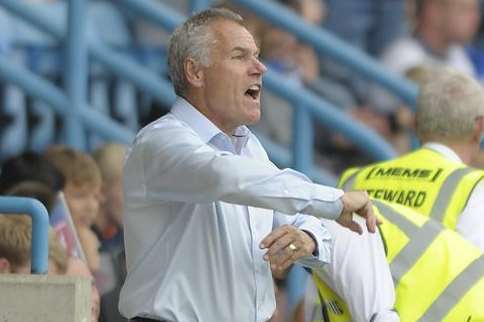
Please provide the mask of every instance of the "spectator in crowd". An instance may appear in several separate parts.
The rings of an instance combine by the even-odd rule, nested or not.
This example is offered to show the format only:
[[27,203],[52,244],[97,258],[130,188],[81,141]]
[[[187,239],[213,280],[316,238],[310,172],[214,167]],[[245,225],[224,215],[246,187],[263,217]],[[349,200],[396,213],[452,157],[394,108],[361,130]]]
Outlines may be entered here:
[[49,241],[48,239],[49,246],[49,257],[48,270],[48,274],[53,275],[63,275],[67,274],[67,268],[70,260],[65,249],[62,246],[59,240],[59,237],[54,229],[49,229]]
[[40,201],[45,207],[49,215],[55,203],[56,197],[55,192],[51,190],[48,186],[40,182],[30,181],[22,181],[17,184],[13,186],[4,193],[7,195],[22,197],[27,197],[36,199]]
[[[415,32],[410,36],[398,39],[385,50],[381,58],[382,64],[391,71],[403,75],[411,68],[419,65],[440,66],[451,67],[471,76],[475,76],[472,64],[463,47],[472,40],[477,30],[479,23],[479,0],[415,0]],[[393,113],[398,104],[394,98],[382,90],[378,89],[372,89],[370,98],[375,108],[383,113]]]
[[126,265],[123,240],[123,199],[122,180],[124,160],[126,149],[124,145],[113,143],[107,143],[95,150],[93,156],[98,165],[103,179],[102,190],[102,201],[100,211],[98,217],[104,217],[105,225],[103,230],[98,227],[98,235],[101,241],[101,266],[100,271],[96,276],[96,282],[101,294],[101,321],[118,322],[128,321],[120,315],[118,308],[119,296],[121,288],[126,276]]
[[416,125],[417,135],[423,144],[422,148],[393,160],[372,164],[361,169],[350,169],[343,176],[342,181],[346,187],[367,190],[371,196],[411,207],[420,213],[441,222],[447,227],[455,230],[484,251],[484,207],[484,172],[468,167],[479,153],[481,137],[484,132],[484,94],[481,84],[466,74],[448,69],[433,70],[428,77],[429,81],[423,84],[417,100]]
[[124,247],[108,254],[110,266],[112,267],[112,272],[113,286],[101,296],[100,317],[100,321],[111,322],[125,322],[129,321],[120,314],[118,307],[121,289],[126,277],[126,261]]
[[477,31],[479,24],[479,2],[475,0],[416,0],[415,14],[416,20],[415,30],[412,36],[398,39],[385,50],[382,57],[383,64],[392,71],[402,74],[412,67],[424,64],[449,66],[469,75],[475,75],[472,66],[464,50],[464,46],[472,40]]
[[[263,60],[270,68],[278,73],[279,78],[296,87],[304,88],[342,109],[351,117],[362,122],[386,136],[390,136],[390,128],[387,120],[380,115],[360,106],[346,87],[330,78],[320,75],[320,65],[317,54],[312,47],[299,41],[294,35],[282,29],[265,23],[261,23],[264,27],[261,32],[261,56]],[[290,105],[294,104],[270,92],[265,92],[263,98],[264,112],[260,123],[254,128],[277,142],[286,145],[290,145],[292,141],[292,114],[293,110],[301,107]],[[357,150],[342,136],[324,128],[319,123],[315,123],[315,135],[316,161],[334,172],[339,172],[346,168],[350,158],[353,159]],[[278,1],[292,9],[310,24],[317,25],[326,17],[326,8],[323,1],[303,0],[280,0]],[[360,160],[366,160],[365,156],[361,155]]]
[[101,187],[102,200],[96,222],[95,227],[99,238],[101,242],[101,250],[109,250],[111,248],[117,248],[122,247],[123,241],[122,229],[123,223],[122,213],[123,209],[123,199],[122,180],[124,159],[126,150],[123,145],[115,143],[108,143],[103,145],[94,151],[93,157],[99,168],[102,179],[102,189]]
[[[32,226],[30,217],[26,215],[10,215],[0,215],[0,273],[30,274],[31,268],[31,253],[32,231]],[[66,253],[60,244],[54,231],[49,229],[48,245],[49,243],[48,273],[54,275],[61,275],[66,273],[67,261]]]
[[62,246],[66,249],[68,256],[74,255],[80,256],[80,248],[77,244],[75,235],[76,233],[74,228],[63,212],[62,204],[59,203],[58,192],[64,188],[64,176],[45,156],[32,152],[27,152],[7,159],[3,166],[0,175],[0,184],[3,194],[15,196],[28,197],[37,199],[44,204],[50,216],[49,220],[51,225],[58,235]]
[[[86,264],[81,259],[74,257],[69,258],[66,275],[71,276],[76,276],[88,278],[91,283],[91,322],[98,322],[100,314],[100,298],[98,290],[95,284],[94,278],[90,270]],[[100,321],[103,322],[112,322],[107,320],[108,321]]]
[[328,12],[328,17],[324,22],[324,26],[351,44],[375,57],[379,56],[384,49],[395,39],[401,36],[407,32],[406,15],[406,0],[348,0],[344,1],[332,0],[325,0]]
[[[260,21],[258,33],[260,38],[261,48],[261,57],[265,64],[278,74],[279,78],[295,87],[304,88],[322,97],[326,100],[346,110],[351,110],[356,106],[356,102],[351,97],[345,88],[329,79],[321,77],[319,73],[319,62],[317,54],[312,47],[303,43],[289,32],[265,22]],[[288,146],[292,140],[291,128],[293,108],[299,108],[278,95],[271,92],[265,92],[262,98],[264,107],[261,122],[254,127],[277,142]],[[279,0],[280,3],[295,11],[304,20],[308,23],[317,26],[325,18],[326,10],[323,1],[313,0]],[[332,137],[316,123],[316,137]],[[317,140],[319,146],[321,141]]]
[[[140,131],[128,153],[124,174],[125,204],[125,238],[128,276],[121,292],[120,311],[134,321],[164,320],[179,321],[265,321],[271,317],[276,307],[271,270],[285,270],[297,260],[310,267],[320,267],[327,261],[329,236],[317,217],[328,217],[357,232],[363,229],[352,218],[354,211],[364,217],[369,230],[375,232],[375,220],[366,193],[350,192],[343,195],[340,190],[311,183],[305,176],[292,170],[280,170],[272,164],[255,136],[244,126],[258,121],[260,117],[261,78],[266,68],[258,59],[258,49],[252,36],[243,26],[241,17],[226,9],[210,9],[193,16],[175,31],[170,42],[168,59],[171,77],[179,99],[169,114]],[[282,225],[274,211],[290,214]]]
[[93,273],[97,272],[100,266],[99,251],[98,253],[99,242],[91,227],[94,223],[99,210],[100,203],[101,175],[98,167],[92,157],[86,153],[62,146],[52,146],[46,153],[47,158],[51,161],[64,176],[66,181],[64,191],[67,204],[72,215],[72,218],[78,234],[81,245],[86,256],[88,265]]
[[474,38],[470,44],[466,48],[467,53],[472,63],[476,76],[482,84],[484,82],[484,19],[482,19],[484,12],[484,1],[479,1],[480,7],[480,17],[481,17],[479,26]]
[[11,157],[4,162],[1,168],[0,175],[0,193],[4,193],[9,189],[23,181],[33,181],[43,183],[56,193],[60,191],[64,188],[64,177],[56,167],[48,160],[43,156],[35,152],[25,152],[19,155]]
[[[406,12],[405,7],[408,0],[325,0],[328,14],[323,26],[355,47],[374,57],[379,57],[384,49],[395,39],[407,33]],[[321,73],[326,77],[344,86],[352,97],[358,106],[366,106],[368,102],[368,81],[356,75],[351,69],[336,63],[332,60],[322,56]]]
[[30,255],[31,257],[31,225],[30,220],[27,216],[15,215],[0,215],[0,266],[2,274],[3,273],[30,274],[31,268]]
[[[298,68],[299,63],[296,59],[296,54],[301,47],[296,38],[290,33],[269,24],[263,22],[264,26],[261,35],[261,58],[267,66],[278,73],[279,78],[297,88],[303,88],[303,83],[301,69]],[[264,112],[261,117],[261,122],[254,126],[279,144],[288,145],[292,142],[292,133],[291,129],[292,119],[292,108],[290,103],[278,95],[268,91],[262,96],[262,103],[264,107]]]

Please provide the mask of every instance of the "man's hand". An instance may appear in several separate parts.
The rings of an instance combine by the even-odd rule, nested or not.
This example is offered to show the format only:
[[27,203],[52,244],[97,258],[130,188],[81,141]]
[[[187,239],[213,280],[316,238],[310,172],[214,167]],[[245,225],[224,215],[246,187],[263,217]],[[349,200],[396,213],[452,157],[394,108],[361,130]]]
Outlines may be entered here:
[[278,278],[283,277],[287,269],[299,258],[312,255],[317,245],[311,236],[307,233],[291,225],[284,225],[275,229],[263,239],[260,245],[262,249],[266,248],[268,250],[264,257],[265,261],[270,261],[272,271],[274,276]]
[[375,234],[377,222],[379,223],[373,211],[371,202],[368,195],[367,191],[349,191],[344,194],[341,199],[343,204],[343,210],[340,216],[336,221],[341,225],[357,233],[362,234],[362,229],[358,223],[353,220],[353,213],[357,214],[364,218],[365,218],[368,231]]

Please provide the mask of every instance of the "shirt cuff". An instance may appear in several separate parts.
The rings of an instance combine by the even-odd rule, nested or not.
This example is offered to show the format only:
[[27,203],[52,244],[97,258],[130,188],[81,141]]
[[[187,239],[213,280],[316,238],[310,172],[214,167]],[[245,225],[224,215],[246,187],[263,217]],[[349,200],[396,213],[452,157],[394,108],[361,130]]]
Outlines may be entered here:
[[340,198],[333,201],[329,201],[313,200],[312,203],[302,210],[301,212],[318,218],[323,218],[327,219],[332,220],[338,219],[342,212],[344,206],[341,198]]
[[297,262],[303,266],[312,269],[318,269],[322,268],[325,264],[329,263],[331,259],[331,236],[326,228],[322,222],[318,219],[314,218],[315,220],[307,221],[298,228],[308,234],[312,237],[316,244],[315,249],[312,256],[308,256],[300,258]]
[[339,218],[343,210],[343,204],[341,198],[344,194],[344,190],[324,186],[316,184],[314,193],[312,201],[310,206],[302,212],[312,215],[316,217],[329,219],[333,220]]

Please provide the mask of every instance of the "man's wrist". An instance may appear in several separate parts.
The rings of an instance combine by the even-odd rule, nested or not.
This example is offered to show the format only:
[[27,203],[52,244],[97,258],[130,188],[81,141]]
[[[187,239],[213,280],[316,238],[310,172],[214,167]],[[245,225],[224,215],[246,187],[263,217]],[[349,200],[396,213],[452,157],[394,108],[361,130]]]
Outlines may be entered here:
[[309,236],[313,243],[313,248],[314,246],[312,253],[313,256],[318,257],[319,255],[319,250],[318,243],[316,239],[312,233],[306,230],[301,230],[308,236]]

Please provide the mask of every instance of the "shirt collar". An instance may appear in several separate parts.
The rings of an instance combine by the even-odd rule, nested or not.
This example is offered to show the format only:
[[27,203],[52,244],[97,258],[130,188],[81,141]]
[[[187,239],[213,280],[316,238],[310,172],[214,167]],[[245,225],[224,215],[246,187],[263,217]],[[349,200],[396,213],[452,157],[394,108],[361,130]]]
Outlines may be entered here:
[[424,148],[428,148],[434,151],[439,153],[444,156],[450,160],[462,163],[463,162],[459,156],[452,149],[447,146],[440,143],[434,142],[428,142],[423,145]]
[[[195,107],[182,97],[178,97],[174,106],[172,107],[171,112],[176,117],[187,124],[189,126],[196,132],[205,143],[209,142],[217,135],[221,134],[227,136],[223,132],[204,115],[198,111]],[[251,131],[245,126],[239,126],[231,137],[231,139],[235,146],[240,146],[240,149],[246,145]]]
[[220,133],[221,133],[220,129],[194,107],[187,101],[183,97],[178,97],[176,102],[174,106],[172,107],[171,112],[174,115],[180,120],[184,122],[189,126],[201,137],[204,142],[209,142],[211,138]]

